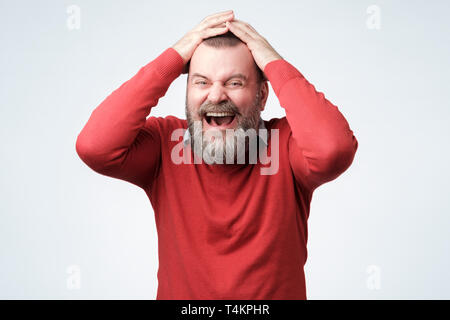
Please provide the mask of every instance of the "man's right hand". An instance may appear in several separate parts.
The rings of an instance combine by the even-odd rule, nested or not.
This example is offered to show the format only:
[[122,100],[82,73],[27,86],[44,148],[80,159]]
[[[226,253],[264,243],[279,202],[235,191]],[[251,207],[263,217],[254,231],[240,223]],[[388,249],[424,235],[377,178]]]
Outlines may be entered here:
[[208,16],[202,20],[200,24],[190,31],[174,45],[171,47],[178,52],[183,59],[185,66],[183,73],[187,73],[189,71],[186,68],[187,63],[191,58],[194,52],[197,47],[204,39],[218,35],[223,34],[229,31],[228,25],[226,26],[225,22],[234,20],[234,12],[231,10],[227,11],[218,13]]

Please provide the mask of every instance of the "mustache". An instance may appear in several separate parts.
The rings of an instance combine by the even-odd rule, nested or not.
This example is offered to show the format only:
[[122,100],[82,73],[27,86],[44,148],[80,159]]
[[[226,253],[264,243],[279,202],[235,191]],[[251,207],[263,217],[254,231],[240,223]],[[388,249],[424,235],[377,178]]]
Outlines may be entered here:
[[204,104],[200,107],[198,111],[198,115],[201,117],[205,116],[207,112],[229,112],[233,113],[237,115],[240,115],[239,109],[230,101],[225,101],[225,102],[218,104],[213,104],[208,102]]

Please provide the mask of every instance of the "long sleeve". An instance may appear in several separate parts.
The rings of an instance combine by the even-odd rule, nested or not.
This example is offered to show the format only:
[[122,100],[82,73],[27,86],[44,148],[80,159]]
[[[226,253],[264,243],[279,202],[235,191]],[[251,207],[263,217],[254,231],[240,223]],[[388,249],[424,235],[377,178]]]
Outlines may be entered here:
[[76,150],[79,156],[90,168],[99,173],[109,176],[128,181],[143,188],[153,176],[159,164],[160,154],[160,139],[157,128],[147,118],[153,106],[157,105],[159,98],[164,96],[170,85],[182,73],[183,61],[180,55],[173,48],[168,48],[162,54],[139,70],[137,74],[114,91],[93,111],[88,121],[78,136],[76,143]]
[[351,165],[358,146],[358,142],[344,117],[338,109],[324,97],[323,93],[316,91],[313,85],[309,83],[297,69],[285,60],[280,59],[271,62],[266,65],[264,72],[269,80],[281,106],[285,109],[287,122],[291,130],[291,135],[288,142],[290,164],[296,180],[312,190],[324,183],[335,179]]

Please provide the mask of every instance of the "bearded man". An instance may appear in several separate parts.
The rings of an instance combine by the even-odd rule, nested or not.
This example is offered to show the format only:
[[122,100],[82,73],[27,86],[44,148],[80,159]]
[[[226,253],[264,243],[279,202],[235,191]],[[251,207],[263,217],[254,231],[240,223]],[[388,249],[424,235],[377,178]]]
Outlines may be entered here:
[[[218,36],[212,37],[202,41],[187,64],[186,70],[190,70],[187,80],[186,95],[186,115],[189,131],[186,131],[185,142],[190,139],[192,150],[205,161],[210,164],[235,163],[255,163],[258,143],[257,136],[261,130],[265,130],[264,123],[260,116],[268,96],[268,85],[261,70],[255,63],[247,46],[231,32]],[[211,74],[218,75],[222,73],[226,74],[231,73],[224,81],[216,81],[205,76]],[[244,70],[248,77],[238,71]],[[201,147],[197,149],[194,142]],[[232,65],[237,73],[233,73]]]
[[[81,159],[96,172],[133,183],[145,191],[153,207],[158,235],[159,262],[157,299],[278,299],[306,299],[304,267],[307,256],[307,222],[313,191],[322,184],[338,177],[351,165],[358,146],[355,136],[341,112],[309,83],[299,71],[279,55],[263,36],[248,24],[235,18],[233,10],[209,15],[197,26],[107,97],[94,111],[77,138],[76,149]],[[160,117],[147,117],[174,80],[183,73],[187,73],[186,102],[186,120],[172,116]],[[286,113],[285,117],[262,120],[260,114],[264,109],[269,92],[268,80]]]

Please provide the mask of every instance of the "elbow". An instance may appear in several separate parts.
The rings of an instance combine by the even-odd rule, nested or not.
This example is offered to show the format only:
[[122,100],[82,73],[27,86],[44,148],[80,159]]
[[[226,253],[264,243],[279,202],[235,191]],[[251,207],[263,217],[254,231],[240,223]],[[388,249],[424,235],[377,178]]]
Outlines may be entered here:
[[90,139],[86,139],[83,135],[83,133],[80,133],[77,138],[75,146],[76,151],[79,157],[86,165],[92,169],[97,172],[101,171],[103,166],[102,163],[104,163],[95,145],[91,141]]
[[99,173],[108,175],[111,170],[121,166],[127,154],[127,150],[122,149],[118,149],[115,151],[111,148],[107,148],[103,145],[98,143],[98,140],[83,135],[83,132],[81,132],[77,139],[75,146],[77,154],[84,163],[93,170]]
[[322,148],[320,159],[317,170],[323,172],[327,178],[326,180],[329,181],[336,179],[340,175],[349,168],[353,161],[356,151],[358,147],[358,142],[354,136],[349,139],[342,140],[340,141],[336,141],[332,144],[328,144],[326,148]]
[[91,162],[92,156],[93,154],[92,149],[89,145],[88,141],[84,140],[82,134],[83,133],[80,133],[77,138],[75,146],[76,152],[81,160],[89,166],[89,165],[92,161]]
[[349,168],[353,161],[358,147],[358,142],[353,133],[351,137],[337,143],[334,147],[330,149],[328,154],[326,158],[328,159],[329,163],[329,168],[331,175],[337,177],[342,173]]

